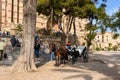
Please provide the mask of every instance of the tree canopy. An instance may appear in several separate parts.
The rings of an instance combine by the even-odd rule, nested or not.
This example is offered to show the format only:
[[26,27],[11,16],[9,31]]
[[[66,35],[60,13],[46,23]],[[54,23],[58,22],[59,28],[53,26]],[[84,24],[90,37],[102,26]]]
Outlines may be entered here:
[[109,19],[110,21],[109,25],[112,31],[117,32],[118,32],[119,29],[120,31],[120,7],[119,10],[116,12],[111,16],[110,17]]
[[[105,23],[107,19],[104,19],[108,17],[107,16],[105,10],[106,4],[105,4],[107,0],[100,0],[103,2],[99,4],[101,5],[99,6],[95,6],[99,3],[98,0],[38,0],[37,7],[37,11],[40,15],[41,13],[47,16],[51,16],[51,12],[53,9],[53,21],[57,21],[56,22],[60,21],[62,17],[64,15],[62,14],[70,16],[69,17],[68,23],[69,23],[67,27],[70,30],[66,30],[69,31],[70,31],[72,22],[72,20],[75,21],[74,18],[79,17],[77,18],[84,19],[82,18],[88,19],[92,26],[93,22],[93,20],[96,19],[96,24],[99,22],[99,25],[102,23],[104,25],[99,26],[98,25],[94,25],[102,28],[100,28],[99,29],[101,29],[102,32],[104,28],[104,32],[106,30],[106,26],[104,26],[108,23]],[[65,33],[64,30],[63,31],[61,27],[63,26],[60,26],[60,28],[63,32],[64,33]],[[92,28],[87,29],[91,32],[90,30],[92,30]],[[76,29],[75,26],[76,25],[72,25],[74,26],[74,29]],[[95,29],[94,30],[93,28],[94,32],[96,32]],[[91,39],[94,39],[95,35],[94,37]],[[60,23],[62,22],[58,22]],[[73,23],[75,24],[75,22]],[[98,28],[95,28],[97,29],[98,29]],[[69,32],[65,32],[67,33]]]

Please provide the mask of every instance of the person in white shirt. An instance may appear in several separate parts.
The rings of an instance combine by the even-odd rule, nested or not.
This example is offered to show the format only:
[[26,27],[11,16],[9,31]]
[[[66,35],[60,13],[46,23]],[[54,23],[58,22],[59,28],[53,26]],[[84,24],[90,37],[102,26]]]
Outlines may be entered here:
[[0,59],[1,61],[3,57],[3,53],[5,49],[6,45],[4,41],[4,39],[3,41],[0,37]]

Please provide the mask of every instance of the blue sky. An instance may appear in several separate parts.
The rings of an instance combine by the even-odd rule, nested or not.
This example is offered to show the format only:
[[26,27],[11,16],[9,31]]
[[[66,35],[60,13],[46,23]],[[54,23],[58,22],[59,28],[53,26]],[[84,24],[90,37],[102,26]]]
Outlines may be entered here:
[[[119,8],[120,10],[120,0],[107,0],[106,5],[107,5],[106,9],[106,13],[111,16],[113,14],[117,11],[118,11]],[[110,32],[110,29],[106,30],[109,32]],[[119,35],[120,34],[120,30],[118,30]],[[101,4],[101,2],[103,0],[99,0]],[[96,5],[99,6],[100,6],[100,4]]]
[[120,7],[120,0],[107,0],[107,4],[106,11],[108,15],[111,15],[117,11]]
[[[109,15],[111,15],[117,11],[118,11],[119,8],[120,10],[120,0],[107,0],[107,2],[106,13]],[[118,30],[119,35],[120,34],[120,30]],[[108,28],[108,33],[110,31]]]

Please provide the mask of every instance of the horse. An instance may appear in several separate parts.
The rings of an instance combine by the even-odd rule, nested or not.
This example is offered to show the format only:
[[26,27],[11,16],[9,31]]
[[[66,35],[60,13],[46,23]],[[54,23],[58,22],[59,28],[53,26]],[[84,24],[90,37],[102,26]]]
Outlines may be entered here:
[[67,52],[67,48],[66,50],[65,46],[60,46],[58,50],[55,51],[55,65],[58,66],[62,63],[66,64],[66,62],[68,59]]

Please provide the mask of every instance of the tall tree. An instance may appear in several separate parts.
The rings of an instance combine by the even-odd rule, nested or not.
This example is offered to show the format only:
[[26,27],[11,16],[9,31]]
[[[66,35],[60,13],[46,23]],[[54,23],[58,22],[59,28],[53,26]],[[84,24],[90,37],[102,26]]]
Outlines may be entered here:
[[105,2],[106,4],[106,0],[103,0],[103,2],[98,9],[98,26],[101,32],[102,36],[102,42],[104,42],[104,35],[107,29],[109,23],[109,19],[105,11],[106,6]]
[[119,10],[116,12],[111,16],[110,17],[110,24],[109,25],[112,31],[117,32],[118,32],[119,29],[120,31],[120,7]]
[[111,29],[112,32],[114,32],[113,37],[113,39],[117,39],[118,38],[120,33],[118,33],[120,29],[120,7],[117,12],[116,12],[111,16],[109,18],[109,24],[108,24],[110,29]]
[[[98,29],[97,26],[93,26],[89,24],[88,23],[87,30],[88,31],[90,32],[87,34],[85,40],[86,38],[87,46],[88,51],[89,49],[92,44],[92,40],[95,38],[96,34],[96,30]],[[88,27],[89,26],[91,27]]]
[[[93,19],[98,18],[95,16],[98,16],[98,10],[96,6],[96,4],[98,0],[47,0],[45,1],[50,1],[50,4],[53,9],[53,21],[56,20],[54,21],[58,22],[59,29],[61,30],[66,37],[66,41],[68,40],[67,38],[69,37],[69,33],[72,28],[70,27],[73,27],[74,31],[74,38],[75,40],[76,38],[76,25],[75,21],[76,17],[79,17],[81,19],[85,18],[88,19],[89,17],[90,23],[94,22]],[[39,3],[37,9],[39,13],[46,13],[46,14],[50,12],[50,9],[47,7],[50,7],[49,4],[44,4],[44,6],[42,2],[42,7],[40,7]],[[106,6],[102,4],[101,6]],[[107,0],[103,0],[101,1],[105,1]],[[77,40],[73,41],[75,42]],[[40,9],[42,8],[43,10]]]
[[34,61],[34,37],[35,33],[36,19],[36,0],[23,0],[23,43],[21,47],[20,54],[20,55],[16,61],[13,65],[12,70],[14,72],[24,72],[36,70],[36,67]]
[[[102,34],[102,40],[104,37],[103,33],[104,34],[106,30],[106,24],[107,26],[106,22],[107,24],[107,18],[106,20],[107,14],[106,16],[105,10],[106,4],[105,4],[107,0],[101,0],[104,2],[102,3],[101,3],[99,7],[92,11],[90,11],[89,18],[89,25],[88,23],[87,28],[88,34],[86,35],[86,39],[88,50],[89,48],[92,44],[92,39],[93,41],[96,35],[96,32],[99,28],[101,30]],[[96,3],[98,3],[98,0],[92,0],[95,6]]]
[[107,16],[106,17],[102,17],[104,18],[100,20],[99,19],[98,26],[102,35],[102,42],[104,42],[104,35],[107,30],[109,22],[109,20]]
[[[37,11],[40,13],[42,13],[46,15],[51,12],[49,11],[51,10],[52,12],[51,7],[53,10],[53,21],[55,21],[60,25],[58,25],[60,30],[61,30],[66,37],[66,42],[68,39],[70,30],[71,30],[72,25],[73,23],[74,34],[75,32],[74,37],[76,40],[76,29],[75,18],[78,17],[82,19],[82,18],[86,18],[88,17],[88,13],[91,11],[96,12],[95,9],[96,9],[95,5],[90,1],[92,0],[76,0],[78,1],[74,0],[58,0],[60,1],[56,0],[44,0],[46,1],[42,0],[37,0],[41,3],[38,3]],[[43,2],[47,1],[46,2],[46,3]],[[74,43],[76,41],[75,39]],[[46,8],[46,12],[45,10]]]

